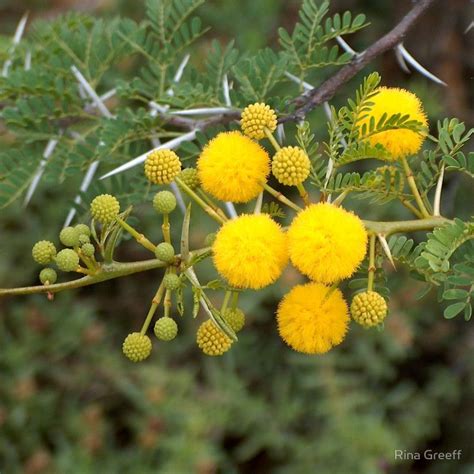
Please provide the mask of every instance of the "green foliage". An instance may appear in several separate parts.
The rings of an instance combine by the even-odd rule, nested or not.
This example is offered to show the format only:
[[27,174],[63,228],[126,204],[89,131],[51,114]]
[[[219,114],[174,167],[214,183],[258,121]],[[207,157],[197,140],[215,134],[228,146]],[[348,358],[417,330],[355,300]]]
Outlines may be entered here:
[[365,15],[360,14],[353,18],[351,12],[346,11],[342,16],[338,13],[331,17],[325,18],[329,9],[329,1],[323,1],[319,6],[312,0],[304,0],[299,13],[300,22],[296,24],[291,35],[283,28],[279,29],[280,42],[291,63],[299,72],[299,76],[304,77],[307,72],[314,68],[319,68],[331,65],[338,66],[347,63],[353,56],[349,53],[339,54],[339,48],[336,44],[331,46],[325,45],[337,37],[353,33],[367,26],[365,22]]

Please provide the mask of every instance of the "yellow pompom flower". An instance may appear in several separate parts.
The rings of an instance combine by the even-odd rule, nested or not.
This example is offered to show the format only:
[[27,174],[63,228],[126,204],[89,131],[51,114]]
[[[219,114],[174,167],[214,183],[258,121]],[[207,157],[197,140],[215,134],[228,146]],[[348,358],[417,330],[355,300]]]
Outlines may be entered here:
[[[421,101],[416,95],[403,89],[395,88],[380,87],[377,92],[370,100],[373,104],[368,111],[365,116],[359,123],[360,128],[365,123],[368,127],[371,117],[377,123],[384,113],[388,118],[395,114],[408,115],[410,120],[414,120],[420,122],[425,128],[428,123]],[[389,151],[393,158],[396,159],[415,154],[419,151],[426,136],[426,133],[414,131],[404,128],[380,132],[368,138],[371,145],[379,144]]]
[[271,132],[274,132],[277,127],[277,117],[275,112],[267,105],[263,103],[255,103],[246,107],[241,114],[241,127],[244,134],[251,138],[258,140],[265,138],[265,129],[267,129]]
[[155,184],[170,184],[181,171],[181,163],[179,158],[174,151],[167,149],[162,149],[160,150],[152,151],[147,157],[145,163],[145,175],[149,181]]
[[288,231],[288,241],[290,258],[293,264],[304,274],[313,280],[322,283],[331,284],[349,277],[354,273],[366,254],[367,238],[367,233],[361,219],[353,213],[328,203],[320,203],[311,205],[297,215],[293,221]]
[[280,149],[275,155],[272,162],[272,172],[275,177],[281,184],[293,186],[303,183],[309,175],[311,166],[310,161],[304,150],[299,147],[288,146]]
[[308,354],[321,354],[326,352],[343,341],[346,335],[349,319],[348,307],[340,290],[331,288],[319,283],[309,283],[304,285],[296,285],[280,302],[277,313],[278,331],[283,340],[296,351]]
[[224,201],[241,202],[247,202],[258,196],[263,189],[262,183],[266,182],[270,169],[270,159],[266,151],[257,143],[238,131],[221,133],[211,140],[203,150],[197,162],[198,175],[203,189],[216,198]]
[[280,226],[266,214],[257,215],[242,215],[235,219],[226,222],[219,231],[212,246],[214,264],[217,270],[232,286],[242,288],[260,289],[275,282],[280,276],[288,261],[287,244],[286,236]]

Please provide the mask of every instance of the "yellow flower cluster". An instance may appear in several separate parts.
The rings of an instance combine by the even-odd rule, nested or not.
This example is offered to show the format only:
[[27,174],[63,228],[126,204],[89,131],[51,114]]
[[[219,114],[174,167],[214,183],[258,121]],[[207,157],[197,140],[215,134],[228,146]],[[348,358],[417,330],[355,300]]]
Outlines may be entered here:
[[[370,100],[372,104],[367,112],[359,123],[359,128],[365,124],[368,128],[371,118],[376,125],[385,113],[387,118],[396,114],[400,114],[401,116],[408,115],[409,120],[414,120],[420,123],[423,127],[427,127],[428,122],[421,102],[416,95],[403,89],[395,88],[380,87],[377,92]],[[389,151],[395,161],[396,159],[415,154],[419,151],[426,136],[426,133],[413,131],[406,128],[387,130],[368,137],[369,142],[373,145],[380,144]]]
[[327,352],[334,346],[340,344],[343,340],[347,331],[349,316],[348,308],[340,290],[331,288],[319,283],[309,283],[305,285],[297,285],[286,295],[280,303],[277,313],[278,330],[283,340],[296,351],[309,354],[319,354]]
[[245,203],[255,198],[262,190],[270,171],[270,158],[264,148],[240,132],[234,131],[219,134],[206,145],[197,162],[198,175],[203,189],[214,197],[220,200]]
[[276,281],[281,274],[288,261],[288,254],[286,236],[279,225],[266,214],[242,215],[237,218],[225,223],[219,231],[213,244],[213,259],[217,270],[232,286],[240,288],[260,289]]
[[367,238],[367,233],[361,220],[353,213],[328,203],[320,203],[311,205],[297,215],[293,221],[288,231],[288,238],[290,258],[293,264],[303,273],[314,281],[327,284],[336,283],[351,276],[356,270],[366,254]]

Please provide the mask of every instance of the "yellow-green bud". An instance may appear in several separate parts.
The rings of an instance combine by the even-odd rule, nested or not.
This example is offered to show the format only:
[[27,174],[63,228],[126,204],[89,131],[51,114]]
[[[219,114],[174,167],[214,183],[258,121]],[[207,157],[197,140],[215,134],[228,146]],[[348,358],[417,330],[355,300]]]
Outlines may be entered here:
[[75,251],[71,249],[62,249],[57,255],[55,260],[57,267],[61,270],[65,272],[69,272],[74,271],[78,268],[79,264],[79,257]]
[[105,225],[113,222],[118,215],[120,211],[120,205],[118,201],[114,196],[107,194],[103,194],[94,198],[91,204],[90,209],[92,217],[97,221]]
[[170,263],[174,260],[175,252],[173,247],[170,243],[163,242],[156,246],[155,254],[156,258],[166,263]]
[[174,291],[178,289],[180,285],[180,279],[177,274],[171,273],[169,273],[164,276],[163,280],[163,284],[165,288],[165,289],[169,290]]
[[139,362],[144,360],[150,356],[152,348],[151,338],[138,332],[134,332],[127,336],[123,343],[122,349],[124,354],[127,358],[133,362]]
[[50,284],[54,284],[57,280],[57,274],[55,270],[51,268],[45,268],[40,272],[39,277],[40,280],[43,285]]
[[181,163],[179,158],[174,151],[167,149],[160,149],[162,150],[152,151],[147,157],[145,163],[145,175],[150,182],[157,184],[170,184],[181,171]]
[[56,248],[54,244],[49,241],[43,240],[38,242],[33,246],[32,253],[33,259],[38,263],[42,265],[46,265],[52,261],[56,255]]
[[195,189],[200,186],[200,182],[197,170],[194,168],[184,168],[179,175],[179,179],[190,188],[194,190]]
[[202,350],[204,354],[211,356],[218,356],[223,354],[232,346],[232,340],[214,324],[210,319],[201,324],[197,332],[196,340],[198,347]]
[[157,320],[154,327],[154,333],[156,337],[160,340],[165,341],[169,341],[173,340],[176,336],[178,332],[178,327],[176,323],[172,318],[168,317],[162,317]]
[[173,193],[169,191],[159,191],[154,197],[153,202],[153,206],[156,211],[161,214],[170,214],[176,207],[177,202],[175,197]]
[[245,323],[245,315],[241,309],[237,308],[235,309],[227,308],[223,315],[225,320],[229,325],[235,332],[239,332],[243,327]]
[[387,314],[387,305],[385,300],[379,293],[372,291],[368,291],[357,294],[353,299],[350,308],[352,318],[359,324],[365,327],[371,327],[380,324],[385,318]]

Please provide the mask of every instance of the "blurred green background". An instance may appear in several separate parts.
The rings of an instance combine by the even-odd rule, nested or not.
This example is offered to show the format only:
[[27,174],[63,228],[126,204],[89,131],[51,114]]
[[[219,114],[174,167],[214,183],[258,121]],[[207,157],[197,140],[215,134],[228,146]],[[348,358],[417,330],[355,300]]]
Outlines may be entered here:
[[[472,474],[474,470],[474,388],[474,327],[460,319],[445,321],[433,293],[419,303],[414,297],[421,287],[400,268],[389,273],[390,313],[384,332],[366,331],[354,326],[344,344],[323,357],[301,356],[290,351],[278,337],[273,314],[279,298],[301,278],[291,269],[271,289],[247,294],[241,302],[249,321],[238,342],[222,359],[205,358],[195,346],[194,337],[198,322],[188,317],[180,321],[180,337],[172,343],[155,344],[151,359],[135,366],[121,355],[121,342],[126,334],[140,326],[161,275],[159,270],[56,296],[54,303],[41,296],[0,299],[0,474],[21,473],[137,473],[204,474],[225,473],[358,474],[385,473]],[[454,0],[444,9],[439,1],[410,34],[404,44],[419,61],[449,84],[447,88],[437,86],[418,75],[403,73],[390,52],[370,67],[381,72],[385,84],[405,87],[417,92],[423,100],[432,123],[441,118],[456,116],[472,127],[473,30],[464,33],[473,17],[468,1]],[[30,258],[31,245],[40,238],[54,239],[67,211],[67,190],[42,188],[26,210],[19,204],[0,211],[0,287],[35,284],[38,270]],[[201,16],[212,28],[202,42],[202,55],[212,37],[226,42],[234,37],[240,50],[254,50],[266,45],[276,46],[277,26],[293,27],[300,2],[279,0],[215,0],[201,7]],[[119,14],[143,18],[143,3],[120,0],[86,0],[22,1],[0,0],[0,34],[11,36],[21,15],[28,10],[31,18],[51,18],[74,9],[108,17]],[[390,28],[410,6],[409,1],[333,0],[331,11],[365,12],[372,25],[350,41],[359,51]],[[472,185],[466,179],[449,177],[444,197],[445,215],[471,215]],[[428,449],[441,453],[462,449],[461,461],[396,460],[394,451],[421,452]],[[137,210],[141,228],[156,236],[160,231],[148,205]],[[123,261],[148,257],[131,241],[119,249]],[[398,210],[364,207],[360,211],[374,218],[403,216]],[[199,246],[207,232],[204,221],[193,228],[193,239]],[[316,111],[313,124],[318,135],[324,135],[323,115]],[[340,104],[356,86],[355,81],[333,101]],[[201,275],[212,277],[209,265],[199,269]],[[5,145],[0,125],[0,147]]]

